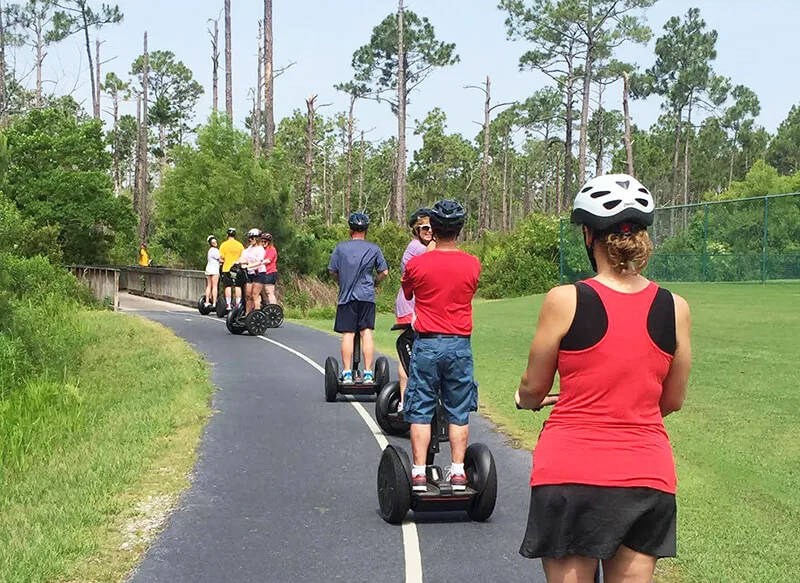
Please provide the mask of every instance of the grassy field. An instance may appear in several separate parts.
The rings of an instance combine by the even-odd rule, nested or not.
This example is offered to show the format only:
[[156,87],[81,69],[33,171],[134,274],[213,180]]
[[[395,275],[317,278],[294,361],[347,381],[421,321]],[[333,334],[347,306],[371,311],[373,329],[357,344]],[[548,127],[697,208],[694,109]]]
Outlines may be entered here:
[[164,327],[138,318],[105,312],[84,312],[77,317],[89,341],[79,363],[67,376],[67,383],[36,379],[0,402],[0,443],[7,453],[5,467],[0,467],[0,579],[4,583],[43,581],[122,581],[162,523],[180,491],[188,482],[201,429],[210,412],[209,398],[213,389],[205,366],[196,353]]
[[[800,404],[797,365],[800,360],[800,283],[772,284],[676,284],[667,287],[687,298],[692,309],[694,366],[684,409],[665,420],[677,458],[679,482],[679,559],[663,563],[658,579],[663,582],[702,583],[741,581],[771,583],[800,581]],[[481,409],[517,445],[531,449],[547,413],[517,412],[511,400],[524,367],[543,296],[475,303],[474,348]],[[376,336],[380,350],[393,355],[395,334],[389,331],[394,318],[384,314],[378,317]],[[308,320],[302,322],[329,332],[331,321]]]

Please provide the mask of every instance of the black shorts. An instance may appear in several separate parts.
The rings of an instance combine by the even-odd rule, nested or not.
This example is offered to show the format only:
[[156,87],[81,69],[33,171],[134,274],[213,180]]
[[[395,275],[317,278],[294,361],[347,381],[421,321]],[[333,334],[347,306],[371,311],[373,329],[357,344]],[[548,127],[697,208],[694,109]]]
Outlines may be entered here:
[[278,274],[279,273],[275,272],[270,274],[266,274],[266,278],[264,282],[264,283],[268,285],[275,285],[277,281],[278,277]]
[[261,273],[251,274],[247,273],[247,283],[254,284],[262,284],[262,285],[266,283],[266,273]]
[[676,556],[676,525],[677,509],[675,495],[645,487],[606,487],[576,484],[532,486],[530,508],[526,533],[519,552],[525,558],[560,558],[575,555],[600,559],[611,559],[622,544],[637,552],[661,558]]
[[352,301],[346,304],[338,305],[335,320],[334,331],[338,333],[351,332],[358,332],[362,330],[369,329],[374,330],[376,314],[376,306],[374,302]]
[[[231,287],[236,286],[243,287],[247,282],[246,274],[243,270],[239,270],[235,272],[228,271],[222,273],[222,282],[224,287]],[[235,274],[235,281],[234,278],[234,272]]]

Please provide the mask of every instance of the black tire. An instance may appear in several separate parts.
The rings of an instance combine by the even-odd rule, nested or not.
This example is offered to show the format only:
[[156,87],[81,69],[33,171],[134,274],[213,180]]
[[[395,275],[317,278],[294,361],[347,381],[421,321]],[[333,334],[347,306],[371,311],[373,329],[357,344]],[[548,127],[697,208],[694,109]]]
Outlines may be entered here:
[[492,454],[488,447],[482,443],[474,443],[467,448],[465,458],[465,470],[467,477],[468,485],[477,492],[471,501],[467,511],[469,518],[474,521],[481,522],[486,521],[492,514],[495,507],[497,495],[497,476],[495,464]]
[[339,378],[338,361],[332,357],[327,357],[325,364],[325,398],[327,402],[335,402],[337,399]]
[[256,336],[260,336],[264,334],[268,327],[268,320],[266,315],[260,310],[253,310],[245,317],[245,324],[250,335]]
[[397,450],[390,445],[383,451],[380,461],[377,476],[377,489],[380,515],[387,522],[391,524],[400,524],[405,518],[410,508],[411,500],[411,491],[410,470],[408,471],[400,455],[406,453],[401,450]]
[[390,382],[390,376],[389,363],[386,357],[381,356],[376,359],[374,373],[375,392],[379,393],[382,388]]
[[243,322],[239,321],[244,308],[243,304],[231,310],[227,315],[226,326],[229,332],[235,335],[243,334],[247,329]]
[[227,313],[227,303],[223,294],[217,299],[216,310],[216,314],[218,318],[224,318]]
[[206,306],[206,297],[204,294],[198,301],[197,306],[198,310],[201,315],[209,315],[212,309]]
[[396,417],[390,417],[390,414],[396,413],[400,398],[400,391],[399,382],[394,381],[386,384],[380,392],[376,400],[375,413],[378,424],[384,433],[394,436],[403,436],[407,435],[410,429],[410,423]]
[[284,320],[284,315],[282,307],[277,304],[269,304],[262,306],[261,309],[267,317],[268,328],[277,328],[281,326]]

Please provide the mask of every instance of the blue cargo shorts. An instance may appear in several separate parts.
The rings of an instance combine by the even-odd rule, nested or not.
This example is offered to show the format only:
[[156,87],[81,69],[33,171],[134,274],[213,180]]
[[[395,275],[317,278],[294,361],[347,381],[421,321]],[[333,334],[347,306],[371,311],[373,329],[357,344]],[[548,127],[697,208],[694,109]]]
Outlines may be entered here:
[[413,347],[408,382],[404,398],[404,419],[408,422],[418,424],[431,424],[437,405],[437,393],[441,392],[446,418],[452,425],[463,426],[468,425],[470,412],[477,411],[477,384],[474,379],[474,366],[470,338],[441,336],[433,338],[416,338]]

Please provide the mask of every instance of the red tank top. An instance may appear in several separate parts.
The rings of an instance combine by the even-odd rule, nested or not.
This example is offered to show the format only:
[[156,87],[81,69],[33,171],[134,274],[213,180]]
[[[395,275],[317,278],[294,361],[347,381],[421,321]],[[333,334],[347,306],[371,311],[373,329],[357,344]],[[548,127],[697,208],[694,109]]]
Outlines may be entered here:
[[559,350],[560,397],[542,431],[535,449],[531,486],[571,483],[617,487],[647,487],[674,494],[677,484],[674,459],[659,407],[663,384],[673,357],[659,348],[648,334],[648,315],[659,288],[654,282],[638,293],[618,292],[592,279],[584,282],[597,293],[605,309],[608,323],[605,335],[595,345],[583,350]]

